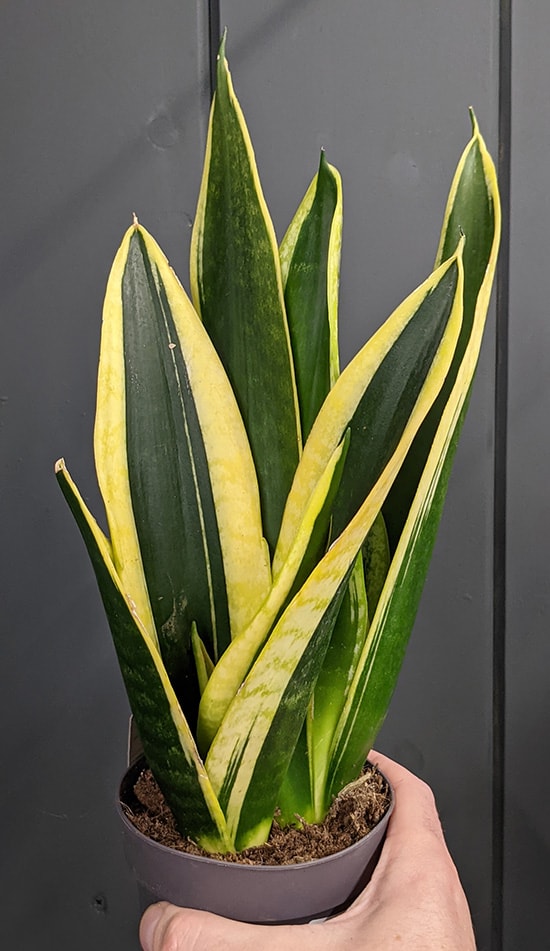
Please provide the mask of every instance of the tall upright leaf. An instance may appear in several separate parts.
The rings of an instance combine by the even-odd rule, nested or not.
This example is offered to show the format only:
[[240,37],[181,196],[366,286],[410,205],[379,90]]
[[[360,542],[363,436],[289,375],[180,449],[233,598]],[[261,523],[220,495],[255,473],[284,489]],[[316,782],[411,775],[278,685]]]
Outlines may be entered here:
[[142,570],[147,597],[161,650],[171,678],[187,710],[196,708],[198,700],[190,630],[193,621],[210,654],[216,659],[256,612],[270,587],[270,573],[262,534],[257,484],[247,439],[227,377],[196,313],[156,243],[137,223],[128,231],[115,260],[106,294],[98,388],[95,441],[97,473],[105,504],[115,559],[131,597],[140,605],[140,588],[124,574],[127,551]]
[[371,338],[341,374],[324,403],[308,439],[290,493],[273,562],[273,572],[276,577],[293,543],[310,496],[335,448],[346,430],[350,430],[351,438],[335,507],[334,538],[350,520],[394,451],[430,366],[436,356],[448,320],[456,304],[456,294],[460,276],[462,248],[461,242],[457,253],[432,273],[396,310]]
[[265,534],[272,551],[276,543],[284,506],[301,450],[300,424],[294,370],[285,310],[278,250],[274,230],[262,192],[251,142],[242,112],[234,92],[222,42],[218,59],[217,86],[211,113],[204,170],[192,238],[191,257],[191,282],[194,303],[225,366],[246,426],[258,476]]
[[226,850],[232,847],[224,816],[196,747],[190,728],[184,716],[154,640],[144,627],[133,602],[124,591],[112,559],[112,547],[90,514],[67,470],[63,459],[56,463],[56,477],[75,518],[89,553],[108,618],[127,693],[149,764],[162,787],[180,830],[186,835],[190,835],[210,850]]
[[462,155],[453,178],[447,202],[435,267],[448,257],[462,233],[466,236],[463,258],[465,278],[463,326],[454,361],[440,396],[421,428],[409,455],[384,507],[384,514],[393,550],[397,544],[443,411],[457,377],[460,365],[470,341],[479,349],[484,323],[475,331],[474,320],[484,305],[487,309],[500,235],[500,212],[497,183],[493,164],[472,111],[471,116],[473,134]]
[[311,542],[315,537],[319,520],[324,521],[327,502],[332,496],[334,483],[338,481],[345,456],[348,441],[345,434],[331,456],[310,498],[300,527],[286,561],[274,579],[268,595],[249,625],[240,636],[236,637],[216,665],[206,685],[200,702],[197,731],[200,749],[206,752],[233,697],[270,632],[274,623],[292,592],[296,580],[309,553]]
[[[344,474],[348,464],[347,431],[366,405],[370,410],[369,422],[379,454],[369,460],[369,477],[360,481],[363,503],[398,450],[402,451],[404,430],[409,431],[411,417],[417,420],[419,395],[429,387],[429,406],[439,389],[433,381],[440,382],[439,367],[447,364],[449,346],[454,346],[462,308],[461,241],[456,254],[432,273],[428,279],[402,303],[342,373],[326,399],[310,434],[292,486],[273,563],[273,586],[264,604],[243,634],[234,640],[214,670],[201,699],[198,732],[201,750],[206,750],[217,730],[231,701],[263,644],[291,589],[326,499],[333,486],[333,476],[345,451]],[[379,401],[381,376],[386,391],[385,398]],[[412,337],[410,327],[422,326],[422,332]]]
[[[465,414],[470,390],[477,363],[495,270],[500,236],[500,205],[494,166],[474,120],[473,136],[460,161],[452,184],[444,221],[439,256],[459,227],[465,234],[465,254],[470,243],[470,250],[464,271],[464,300],[467,311],[455,357],[440,395],[413,444],[408,457],[386,505],[394,533],[393,558],[334,740],[326,794],[326,802],[357,773],[383,721],[396,681],[415,616],[429,562],[442,509],[453,459]],[[413,493],[410,506],[402,501]],[[403,477],[404,470],[409,481],[408,486]]]
[[316,683],[306,722],[310,771],[311,804],[312,808],[311,815],[304,817],[313,822],[321,822],[325,812],[325,791],[333,737],[358,663],[368,630],[368,602],[365,585],[363,558],[361,552],[356,560],[337,616],[325,659]]
[[318,172],[311,184],[281,244],[280,254],[286,306],[295,365],[303,436],[305,441],[324,400],[339,373],[337,312],[342,228],[342,191],[340,175],[327,161],[322,151]]
[[[424,374],[408,417],[404,419],[397,412],[395,423],[401,430],[390,458],[383,458],[381,471],[359,509],[319,563],[281,616],[243,683],[235,693],[211,745],[206,761],[207,770],[226,816],[229,829],[239,848],[262,840],[270,823],[278,793],[301,730],[306,711],[355,559],[425,415],[437,394],[450,366],[461,325],[462,293],[461,243],[457,255],[439,269],[423,287],[420,300],[425,299],[431,287],[444,283],[445,276],[457,272],[450,301],[440,302],[444,329],[441,334],[438,320],[430,329],[439,342],[436,351],[424,368]],[[394,348],[412,319],[409,300],[397,313],[400,319],[390,322]],[[345,377],[344,372],[333,390],[334,394]],[[400,325],[401,334],[397,333],[395,324]],[[380,360],[380,343],[376,357]]]

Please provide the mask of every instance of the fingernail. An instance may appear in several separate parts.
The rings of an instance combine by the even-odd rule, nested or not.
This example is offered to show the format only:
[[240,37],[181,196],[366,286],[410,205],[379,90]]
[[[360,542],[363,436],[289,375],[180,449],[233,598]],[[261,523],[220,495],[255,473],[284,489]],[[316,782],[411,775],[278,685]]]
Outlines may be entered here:
[[155,932],[158,924],[163,914],[164,909],[162,904],[156,904],[148,907],[141,920],[140,929],[140,940],[142,945],[143,951],[153,951],[153,941]]

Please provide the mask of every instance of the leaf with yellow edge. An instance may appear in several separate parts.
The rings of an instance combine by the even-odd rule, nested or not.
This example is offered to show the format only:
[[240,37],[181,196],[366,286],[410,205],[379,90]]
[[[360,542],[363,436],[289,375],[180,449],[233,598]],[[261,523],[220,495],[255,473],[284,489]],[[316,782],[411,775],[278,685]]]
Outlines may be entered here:
[[[443,316],[443,331],[435,330],[438,345],[427,366],[412,409],[401,431],[401,437],[375,483],[352,520],[336,540],[284,612],[228,709],[210,748],[206,762],[208,772],[225,813],[231,834],[239,849],[262,840],[271,821],[279,790],[299,735],[316,678],[324,657],[337,613],[357,555],[422,421],[437,395],[451,363],[461,324],[463,282],[460,245],[458,253],[438,271],[435,286],[445,283],[445,276],[453,277],[449,299],[438,303]],[[427,286],[421,296],[422,301],[432,293]],[[410,313],[407,320],[401,320],[401,331],[411,320]]]
[[438,268],[401,304],[364,346],[341,374],[322,406],[304,449],[287,503],[273,564],[273,573],[275,578],[286,560],[309,499],[334,449],[348,427],[351,432],[351,439],[337,501],[338,533],[357,510],[399,442],[405,423],[414,406],[420,388],[437,351],[452,309],[456,304],[456,291],[458,279],[458,260],[463,252],[460,244],[459,252]]
[[[392,489],[384,509],[384,514],[392,549],[395,549],[435,436],[444,407],[450,395],[467,347],[472,345],[479,350],[491,291],[500,235],[500,204],[495,168],[472,111],[472,136],[459,161],[449,192],[436,260],[436,267],[448,256],[462,233],[466,236],[463,258],[464,270],[464,297],[463,324],[454,360],[439,397],[421,428],[409,455]],[[473,324],[477,312],[477,329]]]
[[205,752],[208,748],[234,695],[247,673],[290,593],[297,575],[309,553],[311,540],[316,534],[320,520],[326,520],[326,501],[332,495],[335,479],[338,479],[342,461],[347,450],[348,439],[346,434],[331,456],[324,472],[310,498],[302,522],[287,560],[279,573],[273,580],[273,585],[263,605],[242,635],[234,640],[215,666],[201,699],[197,731],[200,749]]
[[307,438],[321,405],[339,373],[337,312],[342,228],[342,189],[340,176],[336,169],[328,164],[322,151],[318,171],[296,213],[281,244],[280,255],[286,307],[295,366],[303,436]]
[[[244,629],[266,596],[272,580],[262,533],[257,483],[247,437],[226,373],[193,307],[155,240],[137,223],[128,230],[116,258],[107,289],[103,326],[96,423],[96,462],[114,550],[126,586],[133,598],[132,578],[127,579],[123,568],[128,562],[141,568],[162,652],[173,683],[185,693],[195,670],[190,640],[191,623],[196,622],[202,639],[215,658]],[[113,452],[114,428],[119,439]]]
[[203,693],[209,678],[214,668],[214,665],[210,657],[202,640],[198,634],[196,624],[193,623],[191,630],[191,639],[194,657],[197,671],[197,675],[200,693]]
[[232,843],[228,835],[225,820],[203,764],[198,754],[194,740],[170,682],[155,642],[142,623],[132,602],[125,593],[111,557],[111,547],[88,510],[68,472],[62,459],[56,465],[57,479],[80,530],[92,563],[109,622],[123,678],[148,763],[166,797],[180,830],[211,849],[231,850]]
[[500,237],[501,215],[495,168],[473,117],[473,135],[464,152],[453,180],[444,220],[438,260],[461,230],[465,235],[464,262],[464,319],[456,353],[440,395],[422,426],[384,507],[393,540],[393,557],[346,704],[335,734],[325,798],[326,805],[341,787],[357,775],[383,721],[397,678],[412,627],[435,539],[455,451],[465,414],[479,354],[495,271]]
[[262,191],[251,141],[242,111],[234,91],[226,59],[224,38],[218,55],[217,86],[211,112],[204,169],[192,237],[190,270],[193,301],[226,369],[245,423],[258,476],[265,536],[272,551],[275,546],[285,502],[301,450],[300,422],[292,356],[285,310],[278,250],[273,226]]

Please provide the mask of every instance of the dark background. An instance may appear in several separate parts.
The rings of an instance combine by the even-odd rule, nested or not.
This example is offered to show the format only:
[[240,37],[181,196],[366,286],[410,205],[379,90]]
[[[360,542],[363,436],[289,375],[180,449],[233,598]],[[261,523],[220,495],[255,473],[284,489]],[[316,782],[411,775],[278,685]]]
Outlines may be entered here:
[[480,950],[550,949],[547,933],[550,834],[547,816],[549,697],[548,503],[550,386],[547,369],[550,344],[547,300],[550,115],[547,0],[515,0],[512,20],[509,0],[384,0],[222,0],[221,9],[202,0],[93,0],[5,0],[0,6],[1,225],[0,230],[0,497],[1,567],[0,714],[2,753],[0,876],[2,946],[19,951],[132,951],[137,950],[135,893],[124,866],[113,804],[115,785],[124,766],[128,710],[111,643],[85,550],[53,478],[53,462],[62,453],[95,512],[99,510],[92,458],[92,433],[102,297],[112,257],[134,211],[161,244],[188,287],[187,257],[207,124],[212,35],[229,26],[228,54],[236,87],[252,133],[268,203],[280,238],[315,170],[320,146],[343,174],[345,217],[341,303],[342,348],[345,361],[432,267],[449,180],[470,132],[467,108],[472,103],[494,155],[500,157],[505,227],[497,308],[493,305],[470,410],[456,464],[436,551],[404,670],[378,746],[426,778],[436,791],[445,829],[473,909]]

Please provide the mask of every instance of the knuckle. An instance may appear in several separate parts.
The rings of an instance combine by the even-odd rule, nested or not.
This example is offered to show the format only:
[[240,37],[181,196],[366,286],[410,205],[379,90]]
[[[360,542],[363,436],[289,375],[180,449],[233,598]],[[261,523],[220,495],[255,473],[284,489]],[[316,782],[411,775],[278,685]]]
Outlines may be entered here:
[[163,931],[158,951],[182,951],[186,945],[186,936],[189,930],[184,914],[176,914],[167,921]]
[[431,787],[428,783],[421,779],[417,778],[419,792],[422,796],[425,802],[426,806],[436,809],[436,804],[435,797],[433,791]]

